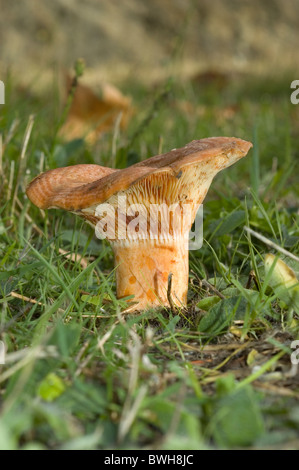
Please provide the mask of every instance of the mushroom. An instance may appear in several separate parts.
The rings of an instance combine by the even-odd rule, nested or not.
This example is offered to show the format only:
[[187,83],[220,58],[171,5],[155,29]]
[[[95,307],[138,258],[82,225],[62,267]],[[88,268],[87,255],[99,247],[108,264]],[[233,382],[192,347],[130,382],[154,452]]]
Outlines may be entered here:
[[[113,128],[118,118],[120,128],[125,130],[133,112],[133,110],[130,98],[123,95],[118,89],[111,85],[106,83],[102,84],[99,91],[101,96],[97,96],[89,86],[78,83],[74,93],[74,97],[70,107],[66,121],[59,131],[59,135],[66,140],[71,140],[79,138],[84,138],[91,144],[95,142],[99,138],[101,134],[106,132]],[[70,90],[72,79],[67,75],[66,80],[67,90]]]
[[[35,178],[27,187],[27,195],[34,204],[43,209],[55,208],[68,210],[82,217],[94,226],[99,237],[108,239],[112,245],[115,258],[117,298],[125,298],[132,296],[135,303],[130,310],[142,310],[149,307],[169,306],[171,301],[178,306],[186,306],[188,285],[188,235],[198,209],[204,198],[215,175],[247,154],[253,144],[237,138],[214,137],[193,141],[184,147],[148,159],[121,170],[107,168],[96,165],[77,165],[48,171]],[[169,286],[170,273],[172,280],[170,293]]]

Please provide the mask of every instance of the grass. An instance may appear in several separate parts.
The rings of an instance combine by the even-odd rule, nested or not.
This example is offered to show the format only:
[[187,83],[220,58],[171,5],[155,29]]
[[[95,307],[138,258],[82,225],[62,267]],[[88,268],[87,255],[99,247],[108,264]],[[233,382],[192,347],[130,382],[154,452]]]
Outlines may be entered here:
[[[55,94],[39,98],[17,88],[11,76],[6,85],[6,105],[1,106],[0,129],[2,144],[0,167],[0,339],[7,345],[6,364],[0,366],[0,449],[144,449],[299,448],[299,371],[291,362],[292,343],[299,335],[298,311],[296,305],[282,297],[264,270],[264,256],[268,253],[278,254],[298,275],[299,263],[269,246],[243,228],[248,227],[298,257],[299,238],[298,215],[298,108],[289,102],[291,77],[276,80],[232,78],[224,85],[168,82],[153,90],[128,82],[125,91],[133,96],[136,112],[127,131],[116,138],[113,132],[107,134],[92,148],[80,140],[63,144],[54,133],[61,118]],[[217,176],[204,203],[204,243],[202,249],[190,252],[190,280],[187,312],[163,309],[123,317],[124,303],[115,298],[112,250],[105,241],[96,240],[92,229],[74,216],[60,211],[42,212],[28,202],[25,195],[26,184],[41,171],[60,166],[89,162],[110,165],[112,160],[120,168],[163,151],[183,146],[191,140],[215,135],[237,136],[254,142],[254,147],[247,158]]]

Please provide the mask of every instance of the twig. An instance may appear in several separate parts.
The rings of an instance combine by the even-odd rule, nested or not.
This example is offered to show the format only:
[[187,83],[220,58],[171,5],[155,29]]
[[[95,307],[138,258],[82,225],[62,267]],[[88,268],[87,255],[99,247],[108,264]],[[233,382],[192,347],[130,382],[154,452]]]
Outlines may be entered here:
[[61,248],[59,248],[59,253],[63,255],[66,259],[73,261],[71,262],[76,262],[80,263],[83,268],[85,269],[87,268],[89,263],[81,254],[77,253],[71,253]]
[[172,278],[173,274],[171,273],[169,273],[168,278],[168,279],[167,298],[172,312],[175,313],[176,313],[176,308],[174,303],[172,299],[171,291],[172,285]]
[[278,245],[252,229],[247,226],[244,226],[244,228],[247,232],[260,240],[264,243],[280,252],[289,257],[299,262],[299,258],[298,257],[287,250],[283,248]]

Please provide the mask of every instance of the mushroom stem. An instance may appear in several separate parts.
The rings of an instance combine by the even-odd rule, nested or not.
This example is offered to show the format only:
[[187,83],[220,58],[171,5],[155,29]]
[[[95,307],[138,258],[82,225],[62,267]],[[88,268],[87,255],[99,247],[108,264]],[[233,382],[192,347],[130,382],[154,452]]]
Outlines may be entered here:
[[187,301],[188,279],[189,262],[187,249],[184,237],[174,239],[165,243],[158,240],[144,240],[127,244],[115,242],[113,246],[116,268],[116,280],[117,294],[118,298],[133,296],[135,297],[130,301],[137,302],[131,310],[141,310],[147,307],[168,306],[169,308],[169,303],[167,294],[169,273],[172,273],[172,281],[171,296],[174,304],[181,307],[186,305]]

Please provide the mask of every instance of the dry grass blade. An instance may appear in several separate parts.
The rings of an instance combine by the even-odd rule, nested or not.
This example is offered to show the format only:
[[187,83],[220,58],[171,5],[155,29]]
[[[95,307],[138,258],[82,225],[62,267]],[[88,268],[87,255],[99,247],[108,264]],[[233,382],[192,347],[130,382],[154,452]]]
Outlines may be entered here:
[[18,299],[34,304],[39,304],[37,305],[46,306],[40,302],[39,302],[34,299],[32,299],[28,297],[17,293],[13,291],[8,295]]
[[260,389],[264,391],[277,396],[288,397],[292,397],[298,399],[299,399],[299,392],[294,391],[289,389],[285,387],[281,387],[273,385],[268,383],[257,382],[254,384],[255,388]]
[[118,432],[118,442],[122,442],[130,428],[132,424],[141,403],[147,391],[146,385],[142,385],[135,399],[133,397],[136,390],[138,378],[139,365],[142,353],[142,345],[139,337],[131,328],[129,331],[131,338],[127,345],[130,356],[130,360],[131,364],[128,388],[126,399],[123,408],[120,420]]
[[267,238],[257,232],[253,230],[249,227],[244,225],[244,229],[250,234],[257,238],[261,241],[269,246],[274,249],[293,259],[298,262],[299,262],[299,257],[298,257],[292,253],[285,249],[281,247]]
[[28,121],[24,136],[24,140],[23,142],[22,149],[19,162],[19,166],[16,184],[15,187],[11,211],[11,215],[13,215],[17,196],[20,184],[23,179],[23,174],[25,170],[26,166],[26,153],[33,126],[34,122],[34,116],[30,114]]
[[19,355],[14,355],[16,354],[12,352],[13,356],[7,355],[5,360],[8,362],[15,362],[17,356],[18,362],[5,371],[0,375],[0,383],[4,382],[18,371],[23,368],[28,364],[33,361],[39,358],[53,357],[57,357],[57,353],[52,349],[54,348],[49,349],[45,349],[45,347],[41,345],[37,345],[39,346],[27,348],[22,350]]
[[[59,355],[56,346],[51,345],[49,346],[39,347],[35,350],[35,354],[34,352],[36,358],[58,357],[59,357]],[[24,348],[24,349],[7,354],[6,353],[5,359],[5,363],[8,364],[14,363],[23,359],[26,358],[31,350],[31,348]]]
[[15,119],[14,119],[9,129],[5,139],[4,141],[3,148],[3,154],[4,154],[6,146],[8,145],[14,135],[15,132],[20,122],[21,121],[17,118]]
[[7,196],[7,200],[10,201],[11,199],[12,190],[13,186],[13,182],[15,169],[15,162],[16,161],[12,160],[10,166],[10,175],[8,185]]
[[231,360],[231,358],[238,354],[243,350],[247,348],[249,346],[250,342],[247,342],[240,346],[231,354],[226,358],[219,364],[214,368],[214,370],[218,370],[220,369]]
[[59,253],[63,255],[64,255],[65,258],[72,261],[72,262],[76,262],[80,263],[83,268],[85,269],[87,268],[89,264],[86,258],[85,258],[81,255],[78,253],[70,253],[60,248],[59,249]]
[[133,422],[141,404],[147,392],[147,387],[144,385],[142,385],[139,390],[137,395],[135,399],[129,408],[124,408],[121,419],[119,424],[118,437],[118,442],[122,442],[130,428]]

